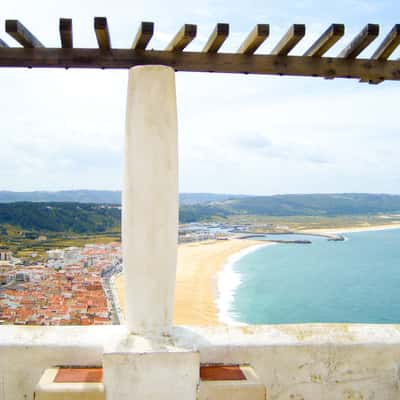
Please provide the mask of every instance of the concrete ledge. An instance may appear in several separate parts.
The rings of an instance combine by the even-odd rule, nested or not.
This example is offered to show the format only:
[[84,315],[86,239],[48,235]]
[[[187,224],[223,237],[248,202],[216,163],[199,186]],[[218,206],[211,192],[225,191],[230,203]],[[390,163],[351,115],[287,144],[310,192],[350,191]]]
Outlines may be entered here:
[[107,400],[129,400],[136,399],[157,400],[162,399],[171,400],[176,399],[195,400],[199,378],[199,353],[192,351],[177,351],[133,353],[109,353],[104,355],[104,380],[107,396]]
[[[193,348],[225,345],[257,345],[261,346],[300,345],[323,345],[331,343],[337,345],[384,344],[400,344],[400,324],[394,325],[354,324],[295,324],[291,325],[271,325],[220,327],[200,327],[184,326],[174,327],[170,336],[164,338],[164,343],[169,343],[173,346],[181,346],[185,348]],[[143,341],[140,343],[155,343],[154,338],[136,335],[129,335],[125,326],[121,325],[89,326],[30,326],[0,325],[0,349],[11,346],[42,346],[95,348],[102,349],[107,345],[110,351],[123,343],[127,343],[128,338]]]
[[201,363],[251,364],[262,382],[267,388],[268,396],[276,400],[304,398],[331,400],[341,398],[378,398],[382,400],[400,398],[400,325],[305,324],[301,325],[226,327],[211,328],[175,327],[171,336],[158,339],[128,334],[125,326],[50,327],[0,326],[0,393],[7,400],[32,400],[34,389],[45,369],[55,365],[101,365],[104,357],[107,370],[106,354],[112,354],[115,361],[120,360],[124,366],[124,352],[134,352],[148,354],[149,358],[141,357],[134,360],[132,365],[151,365],[153,356],[166,353],[165,365],[171,365],[167,359],[174,352],[199,352]]

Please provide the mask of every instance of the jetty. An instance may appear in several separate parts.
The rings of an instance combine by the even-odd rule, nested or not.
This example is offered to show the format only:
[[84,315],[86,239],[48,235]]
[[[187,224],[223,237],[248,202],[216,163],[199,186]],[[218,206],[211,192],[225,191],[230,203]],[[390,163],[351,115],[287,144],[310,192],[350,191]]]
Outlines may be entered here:
[[[242,235],[235,236],[240,239],[247,239],[262,238],[268,235],[270,236],[277,235],[275,236],[286,235],[299,235],[320,237],[325,238],[329,241],[344,241],[344,237],[341,235],[332,234],[316,233],[310,233],[293,231],[277,232],[265,231],[267,232],[260,232],[254,233],[250,232],[246,232]],[[299,239],[295,240],[269,239],[264,240],[268,242],[283,243],[312,244],[312,241],[307,239],[308,240],[303,240]]]

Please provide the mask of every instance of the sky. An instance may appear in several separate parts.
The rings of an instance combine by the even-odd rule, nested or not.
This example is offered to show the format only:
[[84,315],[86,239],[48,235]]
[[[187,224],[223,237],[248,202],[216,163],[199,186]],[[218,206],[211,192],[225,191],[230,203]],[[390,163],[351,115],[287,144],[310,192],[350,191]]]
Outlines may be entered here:
[[[179,138],[180,191],[253,194],[359,192],[400,193],[400,127],[399,114],[400,82],[385,82],[379,85],[361,84],[357,80],[191,73],[177,72],[177,91]],[[32,190],[121,189],[127,79],[127,71],[100,70],[0,69],[0,130],[1,144],[0,167],[0,190],[28,191]],[[162,50],[184,23],[198,24],[198,35],[186,50],[201,50],[217,22],[230,23],[230,35],[220,52],[234,52],[256,23],[270,23],[270,36],[256,53],[268,54],[293,22],[306,24],[307,34],[290,54],[301,55],[331,23],[345,23],[346,34],[326,55],[336,56],[367,23],[379,23],[381,35],[360,56],[369,57],[395,23],[400,23],[400,2],[396,0],[337,0],[333,2],[309,0],[216,1],[108,0],[70,0],[61,2],[52,0],[1,0],[0,37],[11,46],[19,46],[4,30],[5,19],[19,19],[46,47],[59,47],[58,22],[59,17],[73,18],[74,47],[97,47],[92,21],[94,16],[107,16],[113,48],[129,48],[141,21],[154,21],[155,35],[148,47]],[[399,49],[390,58],[400,58]]]

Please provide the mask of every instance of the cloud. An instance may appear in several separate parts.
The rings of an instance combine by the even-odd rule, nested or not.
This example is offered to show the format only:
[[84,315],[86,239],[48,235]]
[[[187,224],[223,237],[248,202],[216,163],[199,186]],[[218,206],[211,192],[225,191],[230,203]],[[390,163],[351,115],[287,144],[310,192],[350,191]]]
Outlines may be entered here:
[[[397,118],[398,82],[371,86],[348,80],[327,81],[322,79],[211,74],[177,73],[177,85],[179,120],[180,186],[182,191],[207,191],[267,194],[279,192],[336,191],[400,191],[398,173],[400,162],[397,153],[400,143]],[[23,190],[33,189],[100,188],[118,189],[121,184],[127,73],[123,71],[1,69],[0,124],[3,151],[0,160],[0,189]],[[188,49],[200,50],[217,22],[231,23],[231,34],[221,50],[235,51],[255,23],[270,23],[271,35],[259,50],[260,54],[269,52],[292,23],[307,23],[307,34],[293,53],[302,54],[332,21],[347,23],[346,35],[328,54],[336,55],[367,22],[381,22],[381,32],[389,31],[400,8],[398,2],[365,0],[340,1],[323,5],[312,0],[252,1],[245,6],[240,2],[171,0],[166,7],[163,1],[70,1],[61,3],[44,0],[34,2],[5,0],[2,4],[1,27],[5,18],[18,18],[48,46],[59,46],[58,17],[73,17],[75,46],[96,47],[93,25],[93,16],[108,16],[112,42],[115,47],[130,47],[140,20],[153,20],[156,24],[155,36],[149,47],[164,48],[183,23],[198,23],[198,36]],[[13,45],[17,43],[0,31],[0,37]],[[379,45],[378,39],[366,53]]]

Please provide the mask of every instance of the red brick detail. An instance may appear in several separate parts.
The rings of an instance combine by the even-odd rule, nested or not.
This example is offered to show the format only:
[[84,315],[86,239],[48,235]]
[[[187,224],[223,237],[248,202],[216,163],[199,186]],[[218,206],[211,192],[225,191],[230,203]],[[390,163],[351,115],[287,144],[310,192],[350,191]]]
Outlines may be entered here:
[[54,380],[55,383],[102,383],[103,377],[103,368],[60,368]]
[[224,365],[206,365],[200,366],[200,376],[201,380],[206,381],[227,381],[246,380],[245,376],[239,365]]

